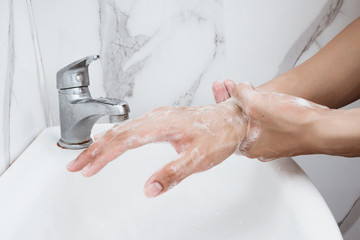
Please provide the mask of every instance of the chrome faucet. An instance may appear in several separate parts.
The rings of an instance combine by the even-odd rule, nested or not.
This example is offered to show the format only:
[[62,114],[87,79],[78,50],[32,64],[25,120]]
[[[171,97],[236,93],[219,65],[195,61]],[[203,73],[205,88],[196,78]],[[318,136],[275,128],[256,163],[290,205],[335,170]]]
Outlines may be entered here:
[[100,58],[98,55],[94,55],[79,60],[66,66],[57,72],[57,86],[59,98],[60,118],[61,138],[58,142],[58,146],[69,149],[80,149],[88,147],[92,142],[90,135],[93,126],[98,119],[105,115],[115,116],[113,117],[118,121],[122,121],[128,119],[128,115],[130,111],[128,104],[124,101],[118,99],[108,98],[103,98],[93,99],[90,94],[88,87],[90,83],[89,78],[88,66],[92,62]]

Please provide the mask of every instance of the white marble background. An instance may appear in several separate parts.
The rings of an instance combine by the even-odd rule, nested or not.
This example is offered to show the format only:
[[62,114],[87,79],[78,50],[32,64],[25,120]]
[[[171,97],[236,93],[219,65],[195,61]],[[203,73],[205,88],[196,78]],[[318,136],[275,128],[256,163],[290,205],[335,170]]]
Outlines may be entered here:
[[[45,127],[58,124],[58,104],[55,75],[58,70],[67,64],[88,55],[100,53],[102,61],[93,63],[90,69],[91,83],[90,89],[94,97],[107,96],[125,99],[130,105],[132,119],[156,107],[166,105],[196,105],[213,103],[211,85],[213,81],[231,78],[237,81],[250,81],[255,85],[259,85],[288,70],[312,56],[348,24],[360,15],[360,2],[356,0],[306,0],[298,1],[276,0],[134,0],[69,0],[57,1],[35,0],[5,0],[0,2],[0,88],[1,92],[0,105],[3,116],[0,120],[0,172],[4,171]],[[338,222],[342,221],[360,195],[360,158],[348,159],[324,156],[308,156],[295,158],[312,179],[328,203]],[[359,207],[355,205],[351,213],[341,227],[345,234],[345,239],[360,238]]]

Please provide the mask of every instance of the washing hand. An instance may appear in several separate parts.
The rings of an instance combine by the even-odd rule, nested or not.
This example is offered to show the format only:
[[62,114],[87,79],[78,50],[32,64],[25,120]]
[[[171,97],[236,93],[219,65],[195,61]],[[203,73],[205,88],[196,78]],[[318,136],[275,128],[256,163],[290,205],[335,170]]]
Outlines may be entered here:
[[328,108],[303,99],[284,94],[255,90],[251,84],[240,84],[236,85],[232,80],[227,80],[223,83],[219,82],[213,83],[213,90],[216,102],[221,102],[231,97],[242,110],[247,120],[248,124],[244,141],[240,145],[238,151],[244,155],[251,158],[258,158],[259,160],[266,161],[282,157],[313,153],[317,151],[313,142],[314,128],[315,121],[325,111],[329,111]]
[[196,107],[165,107],[159,108],[137,119],[115,127],[108,131],[102,136],[97,137],[92,145],[84,151],[73,161],[68,166],[68,170],[73,172],[82,170],[82,175],[89,177],[100,171],[106,164],[115,159],[129,149],[133,149],[152,142],[162,142],[167,141],[171,143],[179,155],[178,159],[168,164],[151,176],[145,185],[145,194],[149,197],[154,197],[165,192],[191,174],[207,170],[220,163],[228,157],[238,148],[244,137],[247,123],[243,116],[241,109],[230,99],[219,104]]

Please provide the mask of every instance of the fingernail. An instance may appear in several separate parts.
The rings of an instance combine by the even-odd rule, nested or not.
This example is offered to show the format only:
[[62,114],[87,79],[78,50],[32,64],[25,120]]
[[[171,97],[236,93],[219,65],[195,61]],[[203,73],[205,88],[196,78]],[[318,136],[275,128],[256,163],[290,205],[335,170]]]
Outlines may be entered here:
[[153,182],[153,183],[146,187],[145,190],[145,195],[150,198],[154,197],[160,193],[163,189],[162,185],[158,182]]
[[90,170],[89,172],[90,164],[89,162],[83,169],[82,168],[81,174],[86,177],[90,176]]
[[67,164],[67,169],[70,169],[74,164],[76,159],[73,160]]

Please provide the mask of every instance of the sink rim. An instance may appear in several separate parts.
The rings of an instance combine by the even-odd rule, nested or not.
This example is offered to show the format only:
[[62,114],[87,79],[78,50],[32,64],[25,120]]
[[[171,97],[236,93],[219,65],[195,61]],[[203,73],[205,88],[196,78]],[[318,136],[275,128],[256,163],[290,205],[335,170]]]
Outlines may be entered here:
[[[301,192],[297,195],[295,191],[295,196],[290,196],[289,203],[291,200],[298,201],[299,195],[301,198],[303,193],[305,196],[312,195],[312,199],[302,199],[306,203],[302,203],[311,207],[308,210],[313,211],[311,206],[316,205],[318,216],[326,216],[321,220],[328,219],[328,226],[332,225],[333,231],[331,231],[333,234],[338,235],[336,239],[342,239],[341,233],[331,212],[328,206],[323,198],[304,171],[300,167],[292,158],[285,158],[267,163],[260,163],[271,165],[275,169],[280,168],[284,169],[278,173],[281,178],[291,179],[288,182],[283,184],[283,189],[290,189],[294,188],[294,184],[297,184],[296,188]],[[5,197],[2,190],[9,189],[4,182],[8,178],[15,174],[18,168],[21,167],[23,160],[28,155],[31,150],[31,146],[37,142],[40,137],[52,132],[59,132],[59,126],[45,128],[40,135],[35,140],[19,157],[12,165],[0,178],[0,210],[2,205],[2,197]],[[99,132],[99,130],[108,129],[115,124],[95,124],[93,132]],[[75,152],[81,152],[78,150],[69,150]],[[252,159],[254,161],[258,160]]]

